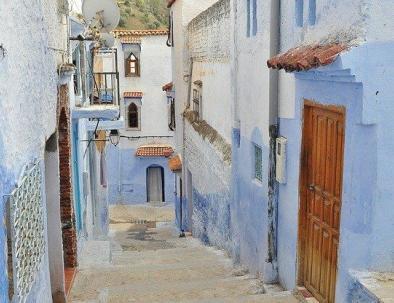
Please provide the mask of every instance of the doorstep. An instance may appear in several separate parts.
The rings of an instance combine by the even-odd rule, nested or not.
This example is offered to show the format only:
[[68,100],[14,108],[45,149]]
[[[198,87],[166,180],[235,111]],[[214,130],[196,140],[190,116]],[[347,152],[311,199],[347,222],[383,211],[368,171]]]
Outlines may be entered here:
[[68,298],[70,292],[75,278],[76,272],[76,268],[66,268],[64,269],[65,283],[65,290],[66,298]]
[[296,294],[299,299],[301,299],[301,302],[308,303],[319,303],[319,301],[304,287],[297,287],[296,292]]

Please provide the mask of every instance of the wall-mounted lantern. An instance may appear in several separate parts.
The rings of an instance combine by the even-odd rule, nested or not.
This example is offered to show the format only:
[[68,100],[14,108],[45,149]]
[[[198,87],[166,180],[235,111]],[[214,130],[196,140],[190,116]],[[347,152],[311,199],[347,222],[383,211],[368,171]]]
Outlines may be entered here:
[[119,144],[120,140],[120,135],[118,130],[115,129],[110,131],[110,136],[109,136],[111,144],[114,144],[112,145],[117,146]]

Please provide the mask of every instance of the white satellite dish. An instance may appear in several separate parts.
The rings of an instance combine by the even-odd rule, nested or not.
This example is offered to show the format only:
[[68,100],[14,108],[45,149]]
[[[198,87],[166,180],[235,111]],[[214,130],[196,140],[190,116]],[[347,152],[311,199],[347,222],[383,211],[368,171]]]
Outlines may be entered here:
[[118,6],[114,0],[84,0],[82,6],[82,10],[85,20],[90,27],[96,27],[100,32],[104,32],[109,33],[117,27],[120,20],[120,10]]
[[100,35],[100,39],[105,47],[110,48],[114,46],[115,42],[115,38],[112,34],[108,33],[103,33]]

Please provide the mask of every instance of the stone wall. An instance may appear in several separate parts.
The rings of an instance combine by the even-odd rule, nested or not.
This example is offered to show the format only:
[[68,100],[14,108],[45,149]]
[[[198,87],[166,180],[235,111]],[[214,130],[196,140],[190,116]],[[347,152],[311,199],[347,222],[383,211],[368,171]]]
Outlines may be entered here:
[[208,60],[213,61],[217,61],[228,60],[230,56],[231,37],[230,26],[231,28],[230,17],[230,0],[221,0],[199,15],[190,22],[188,26],[188,46],[190,54],[190,57],[197,61],[204,61]]

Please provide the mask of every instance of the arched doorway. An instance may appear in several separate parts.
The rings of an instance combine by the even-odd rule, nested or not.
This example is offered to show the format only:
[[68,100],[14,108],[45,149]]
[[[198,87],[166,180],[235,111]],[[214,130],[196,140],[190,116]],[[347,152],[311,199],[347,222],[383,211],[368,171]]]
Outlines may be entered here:
[[165,193],[164,189],[165,187],[164,172],[164,168],[160,166],[154,165],[153,165],[147,168],[147,175],[146,179],[147,187],[147,202],[150,203],[164,202],[165,198]]

